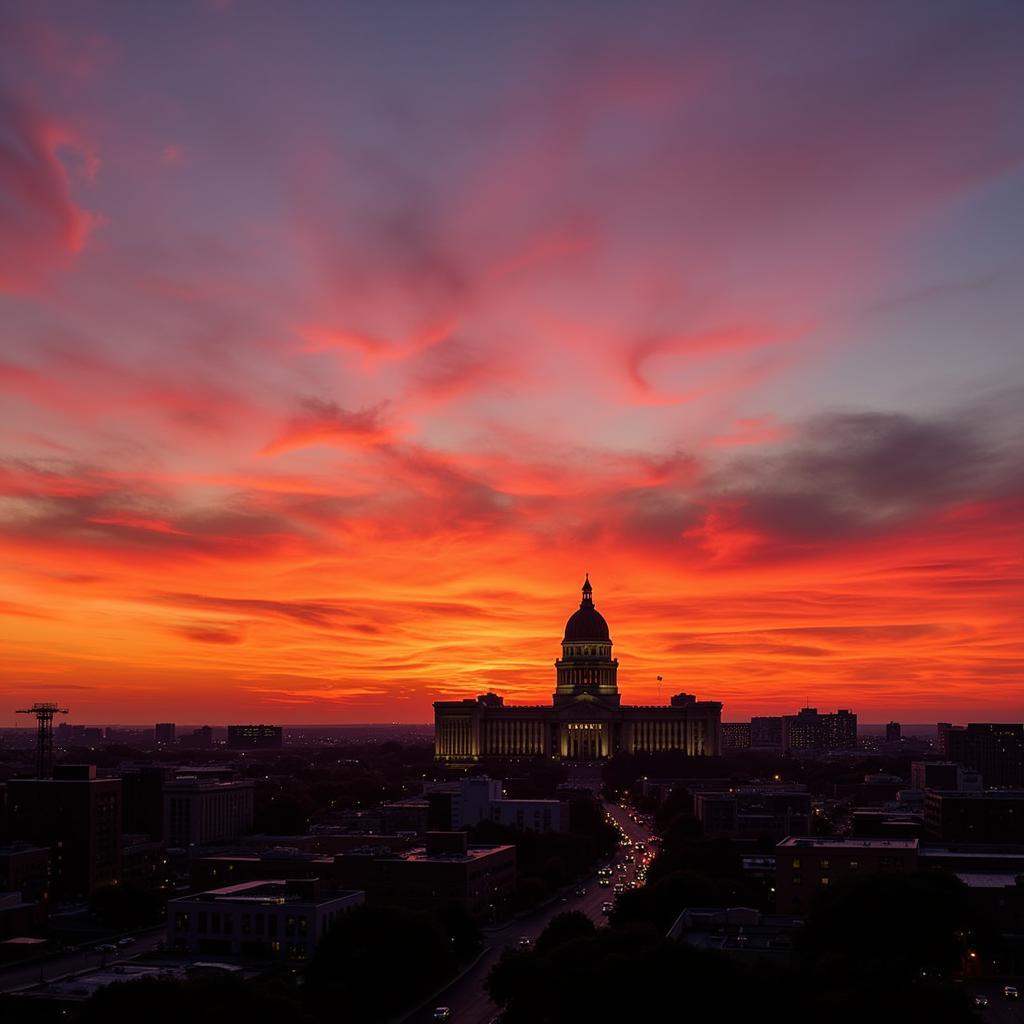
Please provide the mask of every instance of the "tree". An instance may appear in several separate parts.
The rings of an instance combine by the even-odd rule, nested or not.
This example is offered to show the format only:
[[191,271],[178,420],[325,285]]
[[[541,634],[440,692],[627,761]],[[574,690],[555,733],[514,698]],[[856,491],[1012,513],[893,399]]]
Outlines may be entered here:
[[593,938],[597,932],[592,920],[585,914],[579,911],[566,911],[555,916],[550,922],[538,938],[535,947],[537,951],[542,953],[572,940],[584,938]]
[[306,989],[310,1008],[322,1015],[336,1013],[338,1007],[345,1007],[352,1020],[372,1022],[385,1020],[424,997],[454,974],[456,964],[453,941],[430,916],[393,908],[364,906],[340,916],[320,942],[308,970]]

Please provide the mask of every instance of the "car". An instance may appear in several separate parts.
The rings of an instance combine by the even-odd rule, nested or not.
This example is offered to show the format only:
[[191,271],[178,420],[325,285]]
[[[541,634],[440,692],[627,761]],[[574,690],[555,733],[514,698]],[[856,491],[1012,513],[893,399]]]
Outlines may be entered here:
[[1012,985],[1005,985],[1003,991],[1004,996],[1009,999],[1019,999],[1019,992],[1016,986]]
[[602,902],[602,914],[608,915],[612,912],[614,908],[614,904],[608,901]]
[[532,943],[531,937],[524,936],[519,938],[519,947],[523,949],[531,948]]
[[981,995],[975,995],[973,999],[973,1003],[975,1007],[983,1008],[988,1006],[989,1002],[988,997]]
[[133,945],[136,941],[134,937],[123,937],[117,941],[117,947],[124,948]]
[[438,1022],[447,1021],[451,1018],[451,1011],[449,1007],[443,1006],[435,1008],[431,1019]]
[[600,887],[609,887],[611,884],[610,879],[606,877],[600,878],[598,883]]
[[579,898],[585,897],[587,894],[586,888],[580,887],[575,890],[575,896]]
[[116,952],[117,950],[117,946],[110,943],[102,943],[93,948],[97,952],[105,953]]

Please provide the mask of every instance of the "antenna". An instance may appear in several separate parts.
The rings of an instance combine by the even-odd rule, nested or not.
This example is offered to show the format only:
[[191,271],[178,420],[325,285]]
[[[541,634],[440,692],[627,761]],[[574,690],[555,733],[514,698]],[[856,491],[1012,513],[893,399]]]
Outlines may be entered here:
[[16,714],[31,714],[37,719],[37,777],[41,779],[49,778],[52,771],[53,741],[53,718],[55,714],[68,714],[70,709],[61,707],[56,703],[37,702],[29,708],[16,710]]
[[661,684],[664,678],[658,674],[656,678],[658,683],[658,701],[660,705],[662,701],[662,688]]

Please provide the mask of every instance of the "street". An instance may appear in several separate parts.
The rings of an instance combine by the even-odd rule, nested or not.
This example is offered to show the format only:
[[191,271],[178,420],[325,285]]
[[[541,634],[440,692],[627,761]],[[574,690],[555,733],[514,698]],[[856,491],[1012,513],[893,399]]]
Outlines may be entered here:
[[0,969],[0,992],[7,993],[77,973],[89,969],[94,969],[144,953],[151,952],[166,936],[166,927],[162,925],[158,928],[139,931],[132,945],[116,953],[98,953],[92,945],[66,953],[21,964],[7,965]]
[[[554,916],[569,910],[577,910],[585,913],[601,927],[607,920],[601,909],[603,902],[614,900],[612,887],[599,887],[596,874],[582,883],[587,893],[582,897],[569,896],[563,900],[558,899],[536,911],[484,933],[485,951],[471,969],[457,979],[428,1005],[404,1018],[405,1024],[424,1024],[431,1021],[435,1006],[450,1007],[452,1024],[487,1024],[497,1016],[499,1009],[491,1002],[483,988],[487,975],[506,948],[516,948],[523,936],[534,942]],[[630,819],[629,812],[614,804],[605,803],[604,807],[631,840],[644,842],[650,833],[648,827],[638,825]],[[624,879],[617,871],[611,882],[630,881],[635,877],[636,863],[627,863]],[[634,851],[620,848],[611,860],[618,863]]]

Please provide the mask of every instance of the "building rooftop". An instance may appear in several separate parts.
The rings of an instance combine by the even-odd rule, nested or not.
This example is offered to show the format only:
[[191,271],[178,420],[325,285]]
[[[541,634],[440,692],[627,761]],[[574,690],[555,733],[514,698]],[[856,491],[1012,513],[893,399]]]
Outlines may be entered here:
[[1018,883],[1017,879],[1022,877],[1021,873],[1001,872],[957,872],[956,877],[970,888],[1014,888]]
[[464,853],[460,852],[443,852],[428,853],[425,847],[418,847],[402,852],[388,853],[384,859],[401,860],[412,862],[463,862],[476,860],[498,851],[515,850],[515,846],[507,844],[470,845]]
[[794,847],[804,849],[880,849],[917,850],[919,846],[919,839],[891,839],[838,836],[826,837],[800,837],[790,836],[780,842],[778,847]]
[[182,900],[225,903],[241,903],[265,905],[300,904],[316,904],[356,895],[356,890],[333,891],[323,895],[319,894],[318,887],[304,884],[308,879],[297,883],[282,879],[269,879],[240,883],[193,894],[178,899]]

